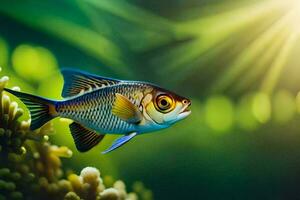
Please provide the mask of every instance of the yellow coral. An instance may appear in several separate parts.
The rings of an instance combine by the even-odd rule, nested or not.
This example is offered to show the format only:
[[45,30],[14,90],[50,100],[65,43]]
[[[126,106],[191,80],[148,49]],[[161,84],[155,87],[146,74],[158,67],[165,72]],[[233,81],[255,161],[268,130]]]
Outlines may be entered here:
[[120,195],[118,190],[114,188],[111,188],[107,189],[100,194],[100,199],[103,200],[119,200],[119,197]]
[[64,200],[80,200],[80,197],[74,192],[69,192],[65,195]]

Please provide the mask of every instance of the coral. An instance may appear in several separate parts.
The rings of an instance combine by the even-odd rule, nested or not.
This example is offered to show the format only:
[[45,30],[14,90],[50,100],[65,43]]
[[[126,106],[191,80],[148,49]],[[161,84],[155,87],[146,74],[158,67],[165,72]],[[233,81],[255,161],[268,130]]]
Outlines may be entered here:
[[[147,200],[152,198],[152,193],[142,187],[134,187],[134,191],[137,188],[137,193],[127,193],[125,184],[119,180],[113,183],[112,187],[106,188],[100,175],[100,171],[93,167],[87,167],[83,169],[79,175],[72,173],[66,177],[67,173],[64,171],[61,160],[63,158],[68,158],[72,156],[72,152],[66,147],[60,147],[53,145],[48,141],[50,135],[53,131],[52,123],[48,123],[38,130],[34,131],[29,130],[30,122],[19,120],[23,114],[23,110],[19,108],[17,102],[11,101],[10,97],[3,92],[3,88],[7,85],[8,77],[0,77],[0,200],[5,199],[54,199],[77,200],[81,199],[92,200],[135,200],[139,198]],[[20,90],[17,86],[13,90]]]

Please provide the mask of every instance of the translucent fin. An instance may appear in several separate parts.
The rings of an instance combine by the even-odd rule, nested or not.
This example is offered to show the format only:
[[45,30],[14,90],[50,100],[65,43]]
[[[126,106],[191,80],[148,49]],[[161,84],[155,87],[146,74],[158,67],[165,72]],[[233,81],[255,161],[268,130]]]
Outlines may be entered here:
[[62,97],[69,97],[77,95],[81,93],[82,92],[92,91],[92,90],[106,87],[117,84],[121,81],[119,80],[113,79],[94,75],[84,72],[76,70],[68,69],[64,69],[61,71],[64,78],[64,85],[62,93]]
[[123,120],[128,122],[131,123],[137,123],[141,121],[142,117],[142,115],[137,106],[132,103],[128,98],[120,94],[116,93],[116,99],[113,106],[112,111],[113,114],[117,116]]
[[75,143],[77,150],[81,152],[85,152],[89,150],[95,146],[103,139],[105,135],[99,134],[98,135],[95,131],[89,130],[84,127],[80,124],[76,122],[72,122],[69,127]]
[[56,112],[55,105],[56,102],[51,100],[36,96],[12,90],[5,88],[4,90],[18,97],[26,106],[29,109],[31,118],[31,123],[30,128],[33,130],[39,128],[47,122],[54,118],[58,116],[58,113]]
[[138,133],[135,132],[131,133],[122,137],[121,137],[114,141],[114,143],[106,150],[101,153],[104,154],[105,154],[110,152],[120,147],[126,143],[130,140],[135,136],[136,136],[136,134]]

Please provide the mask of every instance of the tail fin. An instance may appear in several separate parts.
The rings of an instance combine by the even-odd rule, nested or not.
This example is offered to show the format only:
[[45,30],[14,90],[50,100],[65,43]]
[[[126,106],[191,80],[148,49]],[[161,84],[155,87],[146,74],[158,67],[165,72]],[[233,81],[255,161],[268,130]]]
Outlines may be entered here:
[[39,128],[47,122],[54,118],[58,116],[58,114],[55,108],[55,101],[50,100],[36,96],[29,94],[24,93],[4,88],[4,90],[16,96],[22,100],[22,102],[26,105],[30,112],[31,118],[31,127],[30,125],[31,130],[35,130],[35,129]]

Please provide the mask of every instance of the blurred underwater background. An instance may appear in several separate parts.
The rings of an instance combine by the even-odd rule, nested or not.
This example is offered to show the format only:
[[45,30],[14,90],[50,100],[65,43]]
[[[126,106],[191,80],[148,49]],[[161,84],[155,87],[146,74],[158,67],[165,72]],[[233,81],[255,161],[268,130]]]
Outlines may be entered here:
[[[122,194],[110,198],[123,199],[255,199],[300,199],[300,171],[300,0],[164,0],[158,1],[126,0],[54,0],[36,1],[0,0],[0,77],[10,77],[1,79],[0,86],[17,87],[22,91],[60,100],[63,83],[60,69],[66,67],[83,70],[95,74],[122,79],[149,81],[192,99],[192,115],[168,129],[137,137],[127,145],[107,155],[100,155],[117,136],[106,136],[102,143],[85,154],[76,150],[68,127],[69,121],[57,119],[36,133],[26,130],[20,141],[10,139],[29,116],[27,109],[18,99],[10,95],[9,100],[1,94],[2,104],[0,123],[0,199],[30,199],[30,194],[24,193],[25,184],[13,183],[24,181],[19,177],[31,170],[31,177],[43,186],[63,180],[63,189],[52,185],[50,191],[62,192],[57,198],[75,199],[76,194],[81,198],[96,199],[77,192],[72,180],[83,179],[85,166],[90,171],[97,182],[97,191],[105,191],[104,186]],[[43,162],[41,168],[35,168],[34,153],[40,145],[46,145],[55,158],[55,170]],[[28,170],[13,168],[14,162],[21,161],[26,164],[24,157],[32,155]],[[40,170],[49,167],[52,175]],[[52,149],[51,143],[60,146]],[[70,191],[74,191],[69,196],[63,197]],[[18,104],[24,112],[18,111]],[[123,188],[125,182],[128,194]],[[35,185],[36,190],[42,191]]]

